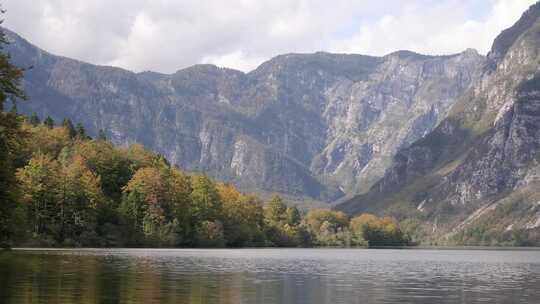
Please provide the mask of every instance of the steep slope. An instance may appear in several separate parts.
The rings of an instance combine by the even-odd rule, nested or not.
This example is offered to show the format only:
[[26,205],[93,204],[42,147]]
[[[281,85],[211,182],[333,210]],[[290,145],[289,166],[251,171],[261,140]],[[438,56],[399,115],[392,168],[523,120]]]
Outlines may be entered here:
[[514,26],[504,31],[495,40],[481,79],[456,103],[448,117],[432,132],[409,147],[398,152],[391,167],[380,181],[375,184],[368,193],[356,197],[337,207],[352,214],[367,211],[393,214],[405,219],[419,239],[437,242],[449,242],[471,244],[489,244],[510,242],[516,244],[538,243],[540,239],[540,55],[540,4],[534,4]]
[[92,65],[50,54],[35,47],[15,34],[7,31],[12,44],[9,49],[16,63],[22,66],[34,66],[27,73],[25,87],[31,100],[18,106],[25,113],[36,111],[41,117],[50,115],[57,120],[67,117],[82,122],[92,135],[103,128],[115,144],[138,142],[166,156],[175,163],[187,169],[206,171],[213,177],[233,182],[243,189],[262,192],[280,192],[291,196],[330,201],[365,190],[382,175],[398,148],[406,146],[428,133],[444,118],[459,96],[479,77],[485,58],[472,50],[449,56],[425,56],[405,51],[398,52],[382,57],[320,53],[310,54],[291,54],[275,57],[249,73],[207,65],[198,65],[181,70],[171,75],[147,72],[137,74],[117,68]]

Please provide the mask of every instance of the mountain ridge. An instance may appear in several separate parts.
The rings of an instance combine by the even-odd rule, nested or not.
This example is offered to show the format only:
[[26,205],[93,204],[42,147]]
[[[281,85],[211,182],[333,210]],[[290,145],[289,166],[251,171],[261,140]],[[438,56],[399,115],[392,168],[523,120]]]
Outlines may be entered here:
[[447,114],[450,105],[476,78],[486,58],[475,52],[468,51],[448,56],[426,56],[410,52],[399,52],[382,57],[347,54],[333,54],[321,52],[310,54],[284,54],[271,59],[249,73],[208,65],[198,65],[179,70],[172,74],[149,72],[134,73],[120,68],[93,65],[52,55],[35,47],[8,30],[8,36],[13,42],[8,49],[19,66],[35,66],[27,72],[25,87],[31,99],[18,107],[25,113],[36,112],[42,117],[49,115],[59,121],[65,117],[82,122],[91,135],[103,128],[111,140],[118,144],[138,142],[164,155],[173,162],[189,170],[203,171],[215,178],[233,182],[243,190],[263,192],[277,192],[296,197],[329,202],[367,187],[381,176],[397,148],[411,143],[436,126]]
[[521,19],[495,39],[493,49],[479,81],[455,103],[449,115],[429,134],[396,154],[393,164],[382,178],[366,194],[358,196],[337,207],[351,214],[362,212],[388,213],[397,215],[412,225],[411,232],[423,241],[439,243],[478,244],[520,244],[537,243],[540,238],[539,228],[540,176],[539,154],[540,146],[540,84],[539,80],[540,26],[540,4],[537,3],[524,13]]

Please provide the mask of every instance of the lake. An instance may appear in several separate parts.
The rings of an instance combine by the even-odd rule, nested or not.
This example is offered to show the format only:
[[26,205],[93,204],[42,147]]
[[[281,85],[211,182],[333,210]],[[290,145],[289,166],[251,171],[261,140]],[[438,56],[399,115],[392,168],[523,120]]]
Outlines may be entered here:
[[513,303],[540,303],[540,251],[534,250],[397,250],[353,249],[225,249],[221,250],[175,249],[86,249],[82,250],[18,250],[0,253],[0,303],[255,303]]

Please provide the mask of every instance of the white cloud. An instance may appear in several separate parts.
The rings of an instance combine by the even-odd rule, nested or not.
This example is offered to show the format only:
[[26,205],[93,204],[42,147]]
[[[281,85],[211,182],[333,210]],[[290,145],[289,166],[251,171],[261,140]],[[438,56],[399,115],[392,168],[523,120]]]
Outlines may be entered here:
[[447,54],[459,52],[469,48],[474,48],[483,54],[488,52],[495,37],[504,29],[512,25],[529,6],[533,4],[535,0],[497,0],[489,2],[486,7],[488,14],[477,19],[471,19],[467,17],[470,13],[467,5],[461,5],[462,1],[440,1],[430,6],[421,5],[417,3],[410,4],[394,14],[382,16],[376,23],[361,25],[358,31],[353,37],[336,42],[333,51],[341,51],[377,55],[386,54],[393,51],[406,49],[426,54]]
[[414,0],[406,1],[334,0],[330,2],[322,0],[279,0],[257,1],[243,0],[213,1],[185,0],[181,1],[165,0],[6,0],[4,6],[8,11],[5,25],[41,47],[54,53],[95,63],[119,66],[137,71],[148,70],[171,72],[198,63],[211,63],[247,71],[273,56],[283,53],[324,51],[362,53],[382,55],[401,48],[429,54],[457,53],[471,46],[485,53],[489,48],[493,39],[501,30],[515,22],[533,0]]

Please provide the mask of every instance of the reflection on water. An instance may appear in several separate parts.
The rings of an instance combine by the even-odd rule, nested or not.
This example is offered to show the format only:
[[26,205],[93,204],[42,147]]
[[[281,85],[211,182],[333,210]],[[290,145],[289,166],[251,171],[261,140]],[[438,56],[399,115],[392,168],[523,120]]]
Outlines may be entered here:
[[483,303],[540,303],[540,251],[380,250],[302,249],[176,250],[115,250],[78,250],[14,251],[0,254],[0,303],[235,303]]

